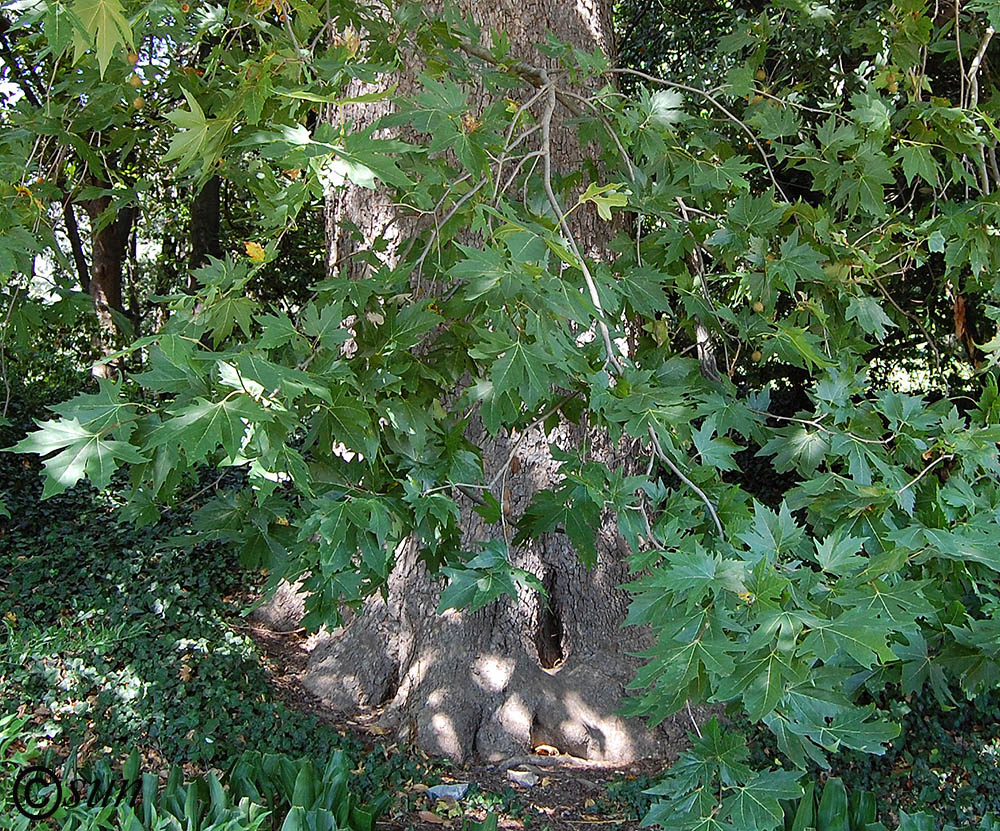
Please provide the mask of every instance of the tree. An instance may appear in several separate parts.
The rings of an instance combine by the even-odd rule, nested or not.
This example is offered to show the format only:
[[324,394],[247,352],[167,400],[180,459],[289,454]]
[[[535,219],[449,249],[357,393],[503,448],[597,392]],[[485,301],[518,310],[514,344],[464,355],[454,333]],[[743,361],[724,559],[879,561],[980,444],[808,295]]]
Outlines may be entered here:
[[[128,348],[144,354],[146,372],[68,401],[15,448],[45,456],[48,495],[88,478],[101,487],[123,466],[134,482],[127,513],[152,523],[202,465],[242,468],[244,486],[219,490],[199,510],[192,534],[239,545],[246,567],[305,581],[308,626],[345,627],[316,656],[312,683],[329,666],[342,703],[389,701],[415,708],[415,737],[439,751],[507,752],[510,734],[585,752],[617,752],[605,736],[554,734],[547,689],[605,666],[573,663],[628,606],[626,624],[651,632],[628,709],[659,724],[691,703],[721,703],[774,733],[783,769],[752,770],[740,737],[710,727],[662,786],[651,820],[669,827],[775,829],[807,766],[824,766],[841,747],[879,754],[899,730],[891,715],[898,696],[930,693],[946,703],[996,687],[995,622],[1000,479],[997,338],[980,329],[981,366],[969,369],[966,321],[945,338],[940,325],[968,294],[995,322],[1000,245],[995,204],[996,98],[989,66],[996,10],[969,4],[955,22],[909,2],[877,9],[787,4],[736,17],[716,53],[722,79],[711,89],[609,63],[605,54],[551,37],[534,55],[452,13],[430,18],[417,6],[332,5],[329,37],[311,5],[245,6],[233,0],[225,25],[260,40],[255,47],[219,36],[207,64],[226,71],[184,91],[167,154],[197,186],[220,174],[253,195],[260,215],[254,239],[195,270],[195,292],[173,296],[163,329]],[[332,271],[306,297],[263,302],[246,288],[270,265],[297,218],[331,192]],[[765,504],[735,458],[746,448],[787,481]],[[470,689],[455,689],[427,651],[463,644]],[[627,596],[611,593],[617,540],[627,549]],[[556,164],[575,132],[586,149],[568,168]],[[792,380],[799,386],[794,410],[771,406]],[[448,579],[436,611],[430,599],[427,573]],[[573,730],[596,723],[580,701]],[[637,85],[626,95],[614,81],[624,74]],[[372,123],[369,105],[394,101]]]
[[[323,638],[312,652],[305,687],[340,710],[388,703],[388,722],[403,726],[427,750],[463,759],[473,753],[491,758],[509,756],[542,743],[585,757],[623,760],[664,753],[665,738],[617,716],[622,696],[639,663],[629,654],[646,645],[640,633],[621,632],[628,601],[620,586],[628,577],[626,548],[608,517],[599,526],[602,541],[592,553],[596,562],[584,566],[565,534],[572,521],[568,517],[536,540],[522,539],[510,549],[509,564],[540,579],[544,595],[530,584],[480,611],[438,614],[442,586],[423,562],[412,540],[399,549],[385,594],[372,598],[348,624]],[[500,513],[508,522],[525,513],[537,492],[555,486],[561,476],[549,445],[577,448],[587,444],[593,457],[615,469],[627,462],[627,447],[608,442],[601,434],[561,417],[558,404],[519,430],[493,437],[474,414],[465,430],[489,478],[499,484]],[[598,3],[567,14],[563,3],[546,0],[508,8],[466,2],[458,8],[486,30],[511,39],[510,58],[540,69],[558,70],[558,60],[539,51],[548,35],[585,52],[614,54],[609,3]],[[442,241],[435,238],[426,217],[395,206],[393,197],[347,183],[327,201],[331,263],[355,263],[334,269],[333,274],[356,274],[370,265],[357,252],[370,251],[376,238],[388,241],[383,258],[393,264],[400,262],[399,242],[421,237],[421,257],[441,256]],[[577,175],[574,198],[594,179],[596,158],[582,150],[567,120],[580,110],[565,98],[551,113],[535,85],[520,93],[508,93],[508,106],[524,108],[522,118],[536,118],[552,134],[536,144],[556,176]],[[498,537],[482,520],[484,500],[469,490],[458,502],[458,524],[465,545]],[[603,222],[594,211],[574,217],[574,233],[589,254],[607,258],[614,224]],[[460,96],[458,89],[433,85],[425,92],[418,77],[421,60],[414,54],[390,80],[395,96]],[[461,129],[471,138],[483,112],[505,102],[473,76]],[[386,101],[342,108],[334,118],[349,118],[357,129],[399,110]],[[447,221],[449,211],[488,182],[443,193],[434,221]],[[476,560],[488,575],[491,566],[500,563],[511,535],[506,529]],[[442,297],[449,286],[421,279],[419,264],[410,288],[415,296]],[[476,235],[461,233],[458,238],[476,248]],[[475,577],[455,577],[466,592]],[[469,61],[482,60],[479,49],[468,51]],[[424,128],[433,130],[435,115],[429,113]],[[412,126],[403,135],[419,142]],[[444,387],[442,401],[454,394]]]

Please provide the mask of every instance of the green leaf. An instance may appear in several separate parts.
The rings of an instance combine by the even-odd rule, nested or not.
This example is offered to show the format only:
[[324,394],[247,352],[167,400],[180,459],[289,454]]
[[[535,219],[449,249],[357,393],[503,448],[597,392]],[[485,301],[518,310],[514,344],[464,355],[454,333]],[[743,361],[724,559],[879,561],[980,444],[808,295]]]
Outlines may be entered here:
[[273,416],[246,395],[239,395],[214,402],[198,397],[194,402],[173,408],[169,411],[173,417],[166,420],[152,432],[147,446],[153,448],[166,444],[179,444],[190,462],[202,461],[221,446],[231,460],[236,457],[249,427],[242,420],[252,423],[271,420]]
[[868,334],[874,334],[879,342],[884,342],[887,333],[885,328],[890,327],[894,328],[896,325],[875,298],[868,296],[851,296],[845,317],[849,320],[857,320],[862,329]]
[[853,574],[862,569],[867,563],[866,559],[857,555],[861,550],[864,539],[844,536],[838,531],[822,540],[814,539],[817,555],[817,560],[824,571],[837,575]]
[[257,304],[249,297],[232,293],[228,293],[216,302],[206,305],[201,312],[205,317],[205,323],[208,331],[212,333],[213,344],[217,346],[232,334],[234,325],[238,325],[245,336],[249,336],[251,331],[251,317]]
[[8,450],[19,453],[36,453],[43,457],[47,476],[42,495],[43,499],[63,492],[86,476],[100,491],[108,486],[119,461],[136,464],[148,461],[137,448],[125,442],[104,439],[95,431],[83,426],[77,418],[35,423],[40,427]]
[[757,455],[774,455],[774,468],[781,473],[796,470],[804,476],[812,476],[830,451],[830,440],[827,433],[803,424],[796,424],[788,427],[771,429],[772,436],[759,451]]
[[76,27],[83,27],[82,23],[61,3],[56,2],[48,4],[43,23],[43,28],[52,56],[57,59],[62,56],[72,39]]
[[208,119],[196,99],[186,88],[181,88],[190,110],[186,111],[179,109],[166,115],[167,119],[176,125],[181,130],[171,138],[170,146],[162,158],[163,162],[178,160],[177,173],[184,170],[200,159],[206,167],[220,155],[224,143],[230,132],[231,124],[229,120],[215,118]]
[[474,300],[488,294],[497,286],[502,286],[501,296],[513,296],[521,281],[515,271],[510,268],[499,251],[492,248],[478,249],[456,243],[457,248],[466,256],[457,262],[449,271],[450,276],[467,282],[462,294],[467,300]]
[[1000,527],[993,523],[986,526],[963,527],[957,531],[927,528],[923,529],[923,534],[936,556],[945,559],[961,562],[977,562],[987,566],[995,571],[1000,571]]
[[838,778],[831,778],[825,783],[817,811],[817,819],[818,827],[830,831],[850,831],[847,794],[842,780]]
[[925,145],[905,145],[900,148],[899,155],[902,161],[903,170],[909,184],[913,184],[914,179],[918,176],[933,188],[938,186],[938,166],[929,147]]
[[794,771],[764,771],[755,775],[744,784],[737,787],[734,794],[725,799],[722,807],[738,827],[746,829],[774,829],[782,822],[784,814],[779,799],[794,799],[802,796],[802,789],[798,783],[801,773]]
[[863,611],[852,608],[830,621],[818,621],[801,643],[800,650],[804,653],[812,653],[825,662],[829,661],[841,650],[867,669],[878,664],[896,660],[896,656],[886,644],[888,631],[884,624]]
[[341,386],[334,393],[329,404],[323,406],[322,411],[330,421],[333,438],[356,452],[363,453],[370,457],[374,455],[378,447],[378,437],[372,432],[371,421],[368,411],[357,403],[357,398]]
[[735,671],[728,677],[721,680],[713,699],[720,701],[729,701],[741,695],[748,715],[752,720],[760,720],[774,709],[783,696],[789,683],[798,679],[797,673],[787,661],[786,657],[776,651],[768,650],[753,656],[747,656],[742,661],[737,658]]
[[799,232],[797,228],[791,236],[783,241],[780,248],[780,257],[770,264],[767,272],[769,277],[785,287],[789,293],[793,293],[799,281],[825,282],[825,274],[821,263],[823,258],[808,242],[799,243]]
[[897,737],[900,731],[899,725],[871,718],[875,711],[874,704],[863,707],[853,706],[839,709],[831,716],[812,715],[804,722],[792,725],[795,730],[807,736],[824,748],[835,751],[842,746],[878,755],[884,754],[885,749],[882,745]]
[[319,307],[314,303],[309,303],[305,308],[302,315],[301,327],[303,332],[308,335],[317,338],[326,349],[334,350],[348,340],[350,336],[349,332],[342,326],[343,320],[340,301],[333,301]]
[[541,400],[548,395],[551,359],[536,345],[517,341],[510,346],[494,364],[491,371],[494,388],[497,394],[514,393],[521,399],[528,410],[534,409]]
[[804,790],[798,807],[794,815],[790,831],[805,831],[814,826],[813,819],[815,807],[815,782],[809,781]]
[[450,578],[449,584],[443,591],[438,609],[439,613],[452,609],[460,609],[468,607],[470,612],[474,612],[504,595],[517,599],[517,590],[515,582],[537,588],[542,585],[532,574],[510,567],[506,545],[502,540],[490,540],[481,553],[467,562],[464,568],[443,567],[442,571]]
[[254,317],[261,326],[262,332],[257,344],[262,349],[276,349],[288,343],[299,343],[303,341],[302,335],[298,332],[290,319],[284,315],[277,315],[265,314]]
[[683,95],[677,90],[658,90],[649,97],[649,106],[648,123],[662,129],[669,129],[679,120],[682,114],[681,108],[683,101]]
[[600,519],[600,507],[584,494],[575,494],[571,488],[564,487],[557,492],[547,489],[538,492],[518,522],[519,531],[513,542],[517,544],[532,537],[561,528],[569,536],[583,564],[590,569],[596,565],[598,556],[596,546],[596,528]]
[[651,267],[644,266],[629,269],[624,276],[619,285],[620,290],[635,312],[649,318],[655,318],[657,314],[666,308],[668,299],[665,290],[665,285],[672,280],[670,276]]
[[813,366],[820,368],[832,366],[833,362],[820,351],[821,342],[818,336],[801,328],[784,323],[779,323],[774,337],[775,351],[782,358],[798,365]]
[[136,408],[135,404],[121,398],[121,384],[102,378],[97,378],[99,391],[95,394],[82,393],[67,401],[52,407],[52,411],[66,418],[77,418],[82,426],[93,432],[98,433],[124,425],[130,425],[134,418]]
[[742,448],[727,437],[713,438],[715,431],[715,426],[710,420],[706,420],[700,428],[692,434],[694,444],[701,458],[702,464],[715,468],[721,471],[738,470],[740,466],[733,460],[733,454]]
[[786,502],[782,502],[777,514],[755,500],[753,526],[749,529],[739,533],[738,537],[750,547],[750,560],[755,561],[763,557],[767,562],[774,563],[781,554],[794,550],[805,537],[804,529],[797,525]]
[[297,20],[310,28],[318,27],[322,22],[319,15],[314,7],[306,0],[290,0],[291,5],[297,14]]
[[76,0],[72,9],[83,28],[74,33],[75,56],[74,61],[78,62],[86,50],[93,45],[96,49],[100,74],[102,79],[112,56],[118,46],[126,45],[131,47],[133,42],[131,29],[119,0]]
[[628,202],[629,191],[624,184],[618,184],[614,183],[598,187],[595,183],[590,183],[584,193],[580,195],[578,201],[580,205],[591,202],[596,205],[600,218],[606,221],[611,221],[611,207],[624,207]]

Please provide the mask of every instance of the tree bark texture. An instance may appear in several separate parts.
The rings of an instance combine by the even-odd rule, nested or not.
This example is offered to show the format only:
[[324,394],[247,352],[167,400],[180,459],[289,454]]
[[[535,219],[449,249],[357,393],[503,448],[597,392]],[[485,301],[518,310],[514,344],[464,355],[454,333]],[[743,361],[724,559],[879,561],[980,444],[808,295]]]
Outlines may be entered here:
[[[134,208],[124,208],[109,222],[98,229],[98,218],[110,207],[111,199],[107,195],[82,202],[90,220],[92,250],[89,287],[89,293],[93,299],[101,333],[102,347],[105,354],[112,352],[118,328],[111,311],[125,314],[122,296],[123,268],[128,248],[130,233],[137,214]],[[108,365],[103,364],[93,367],[93,374],[105,377],[109,371]]]
[[[222,257],[220,208],[221,180],[220,176],[212,176],[194,197],[191,207],[190,235],[191,249],[188,265],[192,271],[206,264],[210,255],[218,258]],[[193,292],[197,287],[195,279],[192,276],[190,288]]]
[[[622,628],[629,597],[618,587],[628,579],[625,545],[608,516],[598,536],[599,562],[595,570],[584,569],[565,535],[555,534],[510,549],[511,564],[534,572],[547,587],[548,605],[537,593],[522,591],[516,601],[506,597],[475,613],[436,612],[443,583],[430,578],[412,543],[398,553],[385,598],[375,597],[341,629],[323,634],[312,651],[304,681],[306,688],[336,710],[347,711],[383,706],[383,723],[428,752],[462,760],[477,756],[493,760],[521,754],[542,743],[584,758],[627,762],[638,758],[667,756],[682,745],[688,724],[669,721],[652,731],[641,721],[617,716],[627,684],[640,663],[632,654],[650,645],[646,631]],[[586,439],[589,455],[616,467],[639,465],[631,446],[613,446],[606,437],[582,425],[562,424],[547,435],[537,426],[522,435],[489,436],[481,425],[471,428],[469,438],[481,448],[488,480],[503,467],[502,496],[508,544],[513,535],[510,526],[529,504],[534,493],[557,482],[558,466],[549,453],[549,443],[578,448]],[[519,58],[537,67],[552,65],[536,48],[549,32],[589,52],[597,45],[612,55],[610,4],[596,0],[498,0],[488,3],[463,0],[458,5],[487,30],[507,31]],[[398,245],[418,227],[412,217],[398,215],[386,196],[347,185],[328,196],[327,229],[331,271],[349,279],[361,273],[351,257],[380,234]],[[561,126],[570,114],[561,111],[552,125],[553,164],[563,172],[581,169],[585,158],[572,129]],[[611,225],[576,211],[573,230],[585,251],[600,251],[610,238]],[[463,531],[468,542],[496,535],[467,504],[462,506]],[[357,124],[370,123],[393,105],[385,101],[344,114]],[[416,89],[416,61],[400,80],[396,98]],[[360,229],[363,239],[351,238],[349,223]]]

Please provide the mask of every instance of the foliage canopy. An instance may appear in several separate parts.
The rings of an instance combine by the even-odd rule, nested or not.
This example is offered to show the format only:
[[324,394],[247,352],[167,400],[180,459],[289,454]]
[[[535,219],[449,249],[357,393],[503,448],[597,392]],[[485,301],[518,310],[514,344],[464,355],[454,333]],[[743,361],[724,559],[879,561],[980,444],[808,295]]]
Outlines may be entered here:
[[[928,691],[950,707],[954,689],[970,697],[997,686],[1000,402],[989,323],[998,319],[997,98],[989,67],[996,3],[967,3],[954,21],[915,0],[876,4],[786,2],[730,18],[731,30],[712,51],[706,90],[548,41],[548,71],[515,61],[504,36],[490,38],[452,11],[435,21],[405,2],[382,15],[362,4],[330,3],[332,39],[323,36],[325,5],[294,2],[202,4],[40,0],[9,5],[19,55],[53,80],[43,101],[24,97],[5,111],[0,256],[11,338],[75,307],[71,278],[62,279],[62,301],[47,305],[24,296],[33,255],[44,250],[68,273],[48,209],[88,181],[111,182],[109,213],[142,201],[158,176],[199,183],[221,174],[254,200],[259,220],[245,248],[196,270],[196,289],[167,295],[168,320],[121,351],[141,370],[69,400],[14,449],[45,456],[48,495],[88,478],[101,488],[124,466],[134,486],[126,513],[149,524],[200,465],[245,467],[247,487],[218,494],[198,512],[199,534],[239,546],[245,566],[307,576],[312,626],[382,590],[401,542],[415,535],[428,565],[451,578],[442,606],[479,606],[539,581],[507,564],[508,548],[533,535],[563,530],[586,563],[596,560],[595,526],[611,510],[633,554],[631,625],[650,625],[658,638],[633,686],[632,712],[660,721],[689,701],[724,701],[774,732],[785,768],[754,772],[714,733],[652,818],[672,828],[776,828],[774,804],[799,792],[794,768],[822,765],[841,747],[879,754],[898,731],[880,701]],[[301,302],[264,302],[246,289],[305,210],[344,184],[388,190],[403,213],[432,217],[394,254],[385,239],[367,240],[352,281],[335,270]],[[650,459],[635,471],[609,469],[579,447],[552,448],[563,478],[519,517],[504,516],[503,481],[488,477],[466,427],[478,416],[491,435],[583,420]],[[557,107],[595,154],[587,169],[560,172],[548,163]],[[777,502],[760,500],[734,457],[747,447],[793,482]],[[592,257],[572,220],[587,211],[621,229],[607,257]],[[497,533],[477,551],[462,550],[460,500],[471,499]],[[397,111],[365,130],[343,116],[349,104],[395,97]],[[415,53],[427,63],[416,95],[396,97],[391,75]],[[134,47],[148,92],[140,106],[123,87]],[[791,384],[800,394],[791,412],[771,405]],[[483,83],[494,102],[476,111],[468,92]],[[404,125],[411,139],[387,139],[379,129]]]

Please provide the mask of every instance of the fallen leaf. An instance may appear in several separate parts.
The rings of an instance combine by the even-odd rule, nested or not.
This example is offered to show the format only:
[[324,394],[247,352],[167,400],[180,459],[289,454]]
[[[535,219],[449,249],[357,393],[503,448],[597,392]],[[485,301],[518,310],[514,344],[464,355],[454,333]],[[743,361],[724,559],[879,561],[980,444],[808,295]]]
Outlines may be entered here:
[[418,812],[418,818],[425,822],[436,824],[446,824],[448,821],[433,812],[424,810]]

